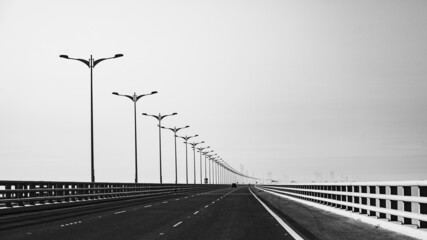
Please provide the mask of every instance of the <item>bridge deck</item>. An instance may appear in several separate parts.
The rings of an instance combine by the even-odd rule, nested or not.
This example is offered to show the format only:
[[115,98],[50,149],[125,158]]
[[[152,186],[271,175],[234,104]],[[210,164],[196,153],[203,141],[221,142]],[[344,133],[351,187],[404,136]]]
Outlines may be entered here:
[[[224,189],[201,194],[181,195],[166,199],[116,204],[106,204],[102,206],[91,206],[77,207],[66,210],[52,210],[34,215],[23,215],[11,217],[0,217],[0,239],[150,239],[274,239],[293,239],[289,233],[276,221],[252,195],[247,187],[240,187],[236,189]],[[265,203],[271,207],[304,239],[406,239],[410,238],[387,231],[376,229],[372,226],[321,211],[290,201],[281,199],[252,189]]]

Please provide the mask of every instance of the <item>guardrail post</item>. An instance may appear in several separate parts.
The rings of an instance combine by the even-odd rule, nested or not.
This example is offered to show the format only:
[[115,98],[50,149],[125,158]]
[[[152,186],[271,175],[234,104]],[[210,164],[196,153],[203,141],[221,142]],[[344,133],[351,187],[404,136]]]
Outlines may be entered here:
[[[349,195],[347,195],[347,202],[352,203],[353,203],[353,197]],[[347,191],[350,195],[353,191],[351,184],[350,186],[347,186]],[[350,206],[347,206],[347,210],[351,211],[354,209]]]
[[[361,197],[361,203],[363,206],[367,206],[368,205],[367,202],[367,198],[365,197]],[[365,186],[360,186],[361,188],[361,193],[366,194],[367,194],[367,188],[369,187]],[[367,214],[367,210],[362,208],[360,212],[362,214]]]
[[[415,196],[419,197],[420,196],[419,187],[417,186],[411,186],[411,196]],[[420,206],[414,202],[415,203],[411,203],[411,212],[415,213],[419,213],[420,211]],[[420,220],[416,219],[412,219],[412,224],[414,224],[418,227],[420,227]]]
[[[376,205],[376,198],[369,198],[369,205],[375,207]],[[369,186],[369,193],[372,194],[376,194],[376,186]],[[375,216],[376,218],[376,212],[371,210],[369,212],[369,216]]]
[[[379,198],[381,199],[378,199],[380,209],[381,208],[386,208],[386,201],[387,200]],[[384,186],[380,186],[378,187],[380,196],[381,194],[385,195],[386,193],[386,189],[385,191],[386,187]],[[379,218],[387,219],[386,216],[386,214],[380,212],[378,215]]]
[[[360,190],[359,186],[353,186],[353,191],[356,195],[357,194],[361,191]],[[361,197],[355,196],[354,197],[353,203],[358,204],[359,204],[360,198]],[[353,212],[355,212],[359,213],[360,211],[360,209],[356,207],[354,207],[353,210]]]
[[[402,186],[397,186],[397,195],[400,196],[404,196],[404,187]],[[404,211],[404,201],[400,201],[402,200],[398,201],[397,202],[397,209],[400,211]],[[404,217],[400,216],[398,216],[398,220],[402,225],[404,222]]]
[[45,185],[47,189],[45,191],[47,192],[46,196],[51,197],[51,199],[48,200],[49,203],[53,203],[55,201],[52,198],[53,196],[54,198],[55,194],[55,188],[54,190],[55,185],[51,183],[49,183]]
[[[5,190],[9,190],[10,191],[6,192],[6,199],[11,199],[12,194],[11,194],[10,190],[11,192],[11,186],[10,184],[6,184],[5,186]],[[6,207],[10,207],[10,208],[12,207],[12,203],[10,202],[6,202]]]
[[[403,203],[404,207],[403,211],[411,212],[412,210],[411,202],[408,202],[404,201]],[[404,191],[404,196],[411,196],[411,187],[409,186],[405,186],[403,187]],[[412,224],[412,220],[409,218],[404,218],[403,224]]]
[[[396,210],[398,209],[398,205],[397,201],[393,200],[388,200],[387,208],[391,209]],[[392,195],[397,195],[397,186],[388,186],[387,189],[388,190],[387,194]],[[391,221],[398,221],[398,219],[396,215],[390,215],[389,213],[388,218],[388,220]]]
[[[422,197],[427,197],[427,186],[419,186],[419,196]],[[427,214],[427,203],[419,203],[419,213],[422,214]],[[419,227],[422,228],[427,228],[427,222],[425,221],[420,221],[420,223]]]
[[16,186],[15,184],[15,190],[19,190],[17,191],[17,195],[20,200],[18,201],[18,205],[23,207],[24,206],[25,206],[23,198],[25,197],[24,193],[21,191],[24,190],[24,185],[20,183],[19,182]]
[[[36,191],[35,193],[36,187],[34,183],[31,183],[27,185],[27,187],[29,191],[28,194],[30,198],[32,198],[36,197]],[[32,199],[29,203],[31,204],[29,205],[35,205],[35,201],[33,200]]]
[[[341,201],[345,203],[347,200],[346,190],[346,186],[342,186],[340,187],[341,189],[341,193],[343,194],[341,198],[342,198]],[[346,209],[346,206],[345,205],[341,205],[341,209]]]

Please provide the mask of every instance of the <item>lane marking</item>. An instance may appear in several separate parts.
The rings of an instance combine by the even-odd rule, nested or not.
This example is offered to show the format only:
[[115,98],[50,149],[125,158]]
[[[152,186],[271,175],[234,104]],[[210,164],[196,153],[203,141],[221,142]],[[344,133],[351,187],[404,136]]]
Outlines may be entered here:
[[181,221],[177,223],[173,226],[174,228],[178,226],[183,222]]
[[300,236],[289,226],[278,216],[269,208],[252,192],[250,188],[249,189],[249,190],[252,194],[261,204],[281,225],[295,240],[305,240]]
[[115,215],[125,213],[127,211],[125,210],[121,211],[119,211],[114,213]]
[[81,221],[76,222],[78,221],[69,223],[63,224],[61,224],[60,227],[67,227],[73,225],[79,224],[83,222]]
[[197,211],[193,214],[195,215],[199,213],[199,211]]
[[164,201],[163,204],[168,203],[168,201]]
[[153,205],[146,205],[148,206],[144,206],[144,208],[148,208],[152,206]]
[[205,208],[206,208],[210,205],[206,205]]

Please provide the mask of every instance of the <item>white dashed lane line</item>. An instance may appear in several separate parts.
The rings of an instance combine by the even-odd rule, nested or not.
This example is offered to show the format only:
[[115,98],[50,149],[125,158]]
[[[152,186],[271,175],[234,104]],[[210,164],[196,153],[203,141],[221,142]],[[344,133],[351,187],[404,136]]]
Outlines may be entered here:
[[114,213],[115,215],[120,214],[127,212],[125,210],[123,211],[116,212]]
[[196,211],[195,213],[194,211],[194,215],[198,214],[199,212],[200,211]]
[[174,228],[178,226],[183,222],[181,221],[177,223],[173,226]]
[[60,227],[67,227],[73,225],[82,223],[82,221],[77,221],[79,222],[73,222],[60,225]]
[[152,206],[153,205],[146,205],[148,206],[144,206],[144,208],[148,208]]

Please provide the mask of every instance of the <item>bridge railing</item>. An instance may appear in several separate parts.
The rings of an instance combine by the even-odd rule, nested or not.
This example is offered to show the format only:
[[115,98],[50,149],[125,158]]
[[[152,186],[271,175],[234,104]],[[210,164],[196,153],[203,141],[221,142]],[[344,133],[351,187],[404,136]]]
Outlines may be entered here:
[[264,185],[260,186],[261,189],[270,191],[278,194],[290,196],[295,198],[320,204],[347,211],[369,216],[403,225],[407,224],[417,228],[427,228],[427,181],[400,181],[396,182],[356,182],[298,183],[294,183],[283,185]]
[[35,181],[0,181],[0,214],[27,210],[50,206],[49,208],[61,207],[61,205],[79,205],[100,202],[110,201],[122,199],[160,196],[172,194],[198,192],[198,191],[219,189],[225,187],[224,185],[196,184],[146,184],[140,183],[136,184],[126,183],[111,183],[103,182],[99,183],[83,182],[57,182]]

